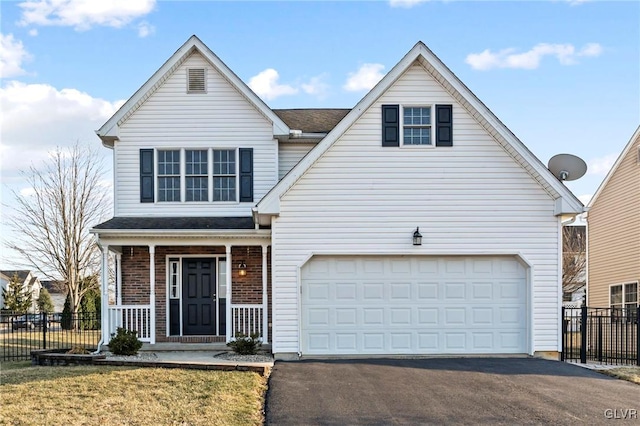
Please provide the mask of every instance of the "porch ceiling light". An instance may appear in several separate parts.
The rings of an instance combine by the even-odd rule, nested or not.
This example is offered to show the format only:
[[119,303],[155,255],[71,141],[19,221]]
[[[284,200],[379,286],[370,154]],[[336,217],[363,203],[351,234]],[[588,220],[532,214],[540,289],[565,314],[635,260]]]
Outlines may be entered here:
[[422,245],[422,236],[419,231],[419,227],[417,227],[413,234],[413,244],[414,246],[418,246]]
[[239,264],[238,266],[239,270],[238,274],[242,277],[246,276],[247,272],[247,266],[243,259]]

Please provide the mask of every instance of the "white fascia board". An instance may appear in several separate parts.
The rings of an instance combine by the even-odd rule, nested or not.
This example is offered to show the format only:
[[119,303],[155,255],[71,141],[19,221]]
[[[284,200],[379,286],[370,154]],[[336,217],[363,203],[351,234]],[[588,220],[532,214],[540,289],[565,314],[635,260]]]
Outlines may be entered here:
[[237,238],[248,238],[271,239],[271,229],[225,230],[208,230],[198,229],[160,230],[156,229],[142,230],[114,229],[98,229],[92,228],[89,232],[96,235],[100,238],[143,238],[147,239],[164,238],[187,238],[191,239],[196,238],[200,239]]
[[[551,195],[562,197],[565,213],[580,213],[584,212],[584,206],[576,196],[548,170],[548,169],[498,118],[434,53],[424,45],[425,53],[423,57],[426,62],[451,85],[452,89],[456,91],[471,108],[478,112],[487,123],[518,155],[513,157],[526,170],[536,178],[536,174],[555,191]],[[471,115],[475,116],[471,110]]]
[[289,135],[289,128],[244,82],[197,37],[193,34],[134,94],[122,106],[96,133],[108,146],[113,144],[113,140],[118,138],[118,128],[122,120],[128,116],[158,88],[168,77],[193,51],[197,51],[201,54],[259,111],[272,123],[274,136]]
[[315,147],[280,180],[262,199],[256,206],[259,213],[272,214],[279,214],[279,198],[318,160],[339,137],[343,135],[346,131],[404,72],[415,60],[420,53],[420,49],[423,44],[419,42],[382,78],[356,105]]
[[621,153],[616,160],[614,164],[592,197],[587,206],[588,208],[592,207],[602,191],[606,186],[608,182],[615,173],[618,168],[635,143],[640,137],[640,125],[638,127]]
[[279,214],[279,198],[290,189],[295,183],[358,118],[416,61],[423,60],[436,71],[455,92],[454,97],[475,110],[477,114],[470,112],[473,116],[480,115],[493,130],[488,132],[494,135],[500,135],[514,152],[519,155],[513,157],[536,179],[536,175],[553,190],[549,195],[565,199],[563,209],[567,213],[581,213],[585,210],[583,205],[544,165],[456,76],[424,43],[418,42],[385,76],[372,90],[365,95],[362,99],[318,145],[312,149],[256,206],[260,214]]

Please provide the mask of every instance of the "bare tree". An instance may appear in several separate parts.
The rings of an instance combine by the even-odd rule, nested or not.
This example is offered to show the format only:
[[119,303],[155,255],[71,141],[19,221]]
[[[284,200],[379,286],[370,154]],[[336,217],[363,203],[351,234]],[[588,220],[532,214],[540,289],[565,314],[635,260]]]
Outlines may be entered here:
[[579,289],[586,284],[586,231],[584,226],[564,226],[562,234],[563,236],[563,264],[562,279],[563,293],[571,293]]
[[8,245],[49,279],[60,279],[64,284],[70,296],[73,313],[77,313],[83,296],[88,290],[81,285],[83,278],[96,272],[100,263],[99,251],[89,229],[104,219],[111,203],[108,197],[108,191],[101,183],[105,169],[101,158],[96,150],[80,146],[77,142],[73,147],[63,150],[59,148],[55,150],[41,168],[33,165],[22,173],[33,190],[31,194],[25,195],[13,191],[17,204],[13,213],[9,218],[9,223],[16,234],[22,236],[22,240]]

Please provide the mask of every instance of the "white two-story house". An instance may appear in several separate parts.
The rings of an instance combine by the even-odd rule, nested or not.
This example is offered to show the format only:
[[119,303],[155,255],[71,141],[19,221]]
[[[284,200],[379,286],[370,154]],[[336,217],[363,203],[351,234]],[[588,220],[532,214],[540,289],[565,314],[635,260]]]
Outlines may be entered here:
[[239,333],[259,333],[278,358],[329,355],[434,354],[556,354],[560,351],[561,261],[561,220],[583,212],[582,204],[423,43],[417,43],[383,79],[351,110],[328,109],[272,110],[194,35],[97,131],[103,145],[114,152],[114,218],[93,228],[102,249],[105,271],[109,252],[117,254],[117,304],[103,306],[103,344],[118,325],[138,330],[141,339],[151,344],[227,342]]

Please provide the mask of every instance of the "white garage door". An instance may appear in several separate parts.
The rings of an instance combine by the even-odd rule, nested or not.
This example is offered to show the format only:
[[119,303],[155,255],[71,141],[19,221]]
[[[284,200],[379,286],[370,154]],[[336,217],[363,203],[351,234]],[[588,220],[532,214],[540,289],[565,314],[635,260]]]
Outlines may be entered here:
[[339,354],[438,354],[527,353],[527,322],[525,269],[514,257],[441,257],[315,256],[302,269],[302,354],[330,355]]

